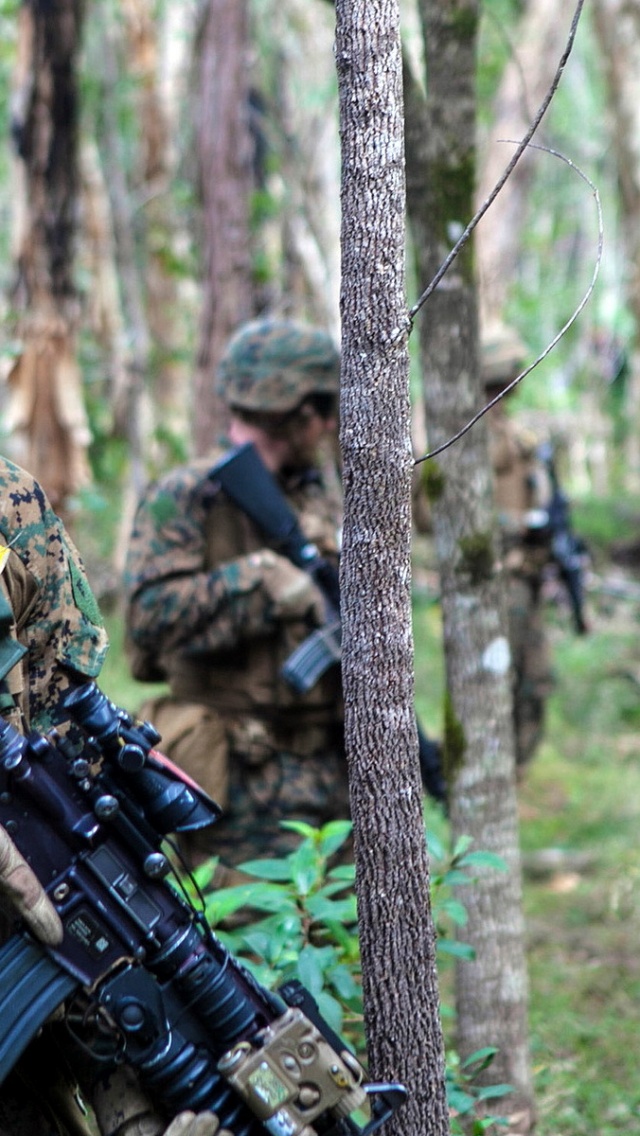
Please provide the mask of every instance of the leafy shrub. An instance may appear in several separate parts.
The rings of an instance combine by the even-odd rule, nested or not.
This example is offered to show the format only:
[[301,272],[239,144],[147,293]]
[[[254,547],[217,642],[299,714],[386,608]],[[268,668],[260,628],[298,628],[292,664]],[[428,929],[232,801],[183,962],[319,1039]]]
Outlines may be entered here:
[[[334,821],[318,829],[303,823],[284,821],[283,826],[301,836],[299,846],[285,858],[253,860],[240,866],[251,882],[213,891],[209,888],[217,865],[214,859],[195,871],[196,884],[205,897],[206,917],[220,939],[263,985],[271,989],[292,978],[298,978],[312,994],[327,1022],[362,1056],[365,1048],[360,961],[353,864],[332,865],[332,858],[341,850],[351,831],[350,821]],[[440,966],[452,958],[472,958],[472,949],[455,934],[466,924],[466,908],[452,893],[453,888],[474,883],[473,869],[484,867],[504,869],[504,862],[493,854],[470,850],[471,838],[461,837],[448,860],[439,841],[430,835],[432,906]],[[455,1051],[447,1053],[447,1094],[452,1116],[452,1134],[470,1131],[477,1136],[503,1120],[474,1113],[489,1100],[508,1094],[510,1086],[477,1086],[476,1080],[492,1061],[495,1051],[488,1046],[461,1063]]]

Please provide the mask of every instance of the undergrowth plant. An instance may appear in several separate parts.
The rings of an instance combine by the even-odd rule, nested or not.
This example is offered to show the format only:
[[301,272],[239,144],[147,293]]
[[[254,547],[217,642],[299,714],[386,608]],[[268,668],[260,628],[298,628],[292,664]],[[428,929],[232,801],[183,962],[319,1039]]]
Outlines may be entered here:
[[[253,860],[240,865],[250,880],[245,884],[217,890],[209,890],[217,862],[213,859],[195,871],[195,885],[204,898],[207,920],[218,936],[264,986],[271,988],[297,977],[314,997],[323,1016],[335,1031],[343,1035],[362,1058],[365,1048],[360,960],[354,887],[355,871],[354,864],[333,862],[350,835],[351,822],[335,821],[319,828],[296,822],[282,823],[301,838],[296,849],[283,858]],[[483,867],[504,868],[503,862],[493,854],[471,850],[469,837],[460,839],[448,859],[438,839],[430,836],[432,911],[437,933],[439,966],[452,957],[472,958],[472,949],[458,937],[466,922],[466,909],[451,889],[473,883],[473,869]],[[454,1050],[447,1053],[447,1090],[452,1119],[451,1133],[478,1136],[503,1120],[486,1114],[486,1101],[508,1094],[510,1085],[480,1086],[476,1080],[492,1060],[496,1051],[488,1046],[461,1063]]]

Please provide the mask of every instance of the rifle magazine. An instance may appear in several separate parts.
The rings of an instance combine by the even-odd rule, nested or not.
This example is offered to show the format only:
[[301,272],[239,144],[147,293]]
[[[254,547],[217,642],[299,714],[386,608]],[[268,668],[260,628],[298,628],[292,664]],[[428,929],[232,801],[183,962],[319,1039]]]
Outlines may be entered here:
[[0,950],[0,1084],[5,1079],[27,1046],[50,1015],[78,986],[77,980],[63,970],[40,945],[24,936],[15,934]]

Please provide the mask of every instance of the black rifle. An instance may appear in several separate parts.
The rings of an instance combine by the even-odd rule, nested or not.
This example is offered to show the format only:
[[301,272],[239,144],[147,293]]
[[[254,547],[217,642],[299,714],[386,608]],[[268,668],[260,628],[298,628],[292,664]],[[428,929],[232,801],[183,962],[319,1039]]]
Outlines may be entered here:
[[551,555],[568,595],[575,629],[578,634],[585,634],[589,630],[584,613],[584,566],[587,550],[583,541],[574,534],[572,529],[570,505],[567,497],[560,487],[552,444],[546,443],[539,447],[538,454],[547,471],[551,487],[551,497],[546,507],[547,519],[544,529],[550,540]]
[[[327,670],[341,662],[341,627],[339,573],[337,565],[322,557],[316,545],[307,540],[299,524],[298,518],[252,444],[245,444],[232,449],[208,474],[250,519],[279,552],[310,575],[323,595],[325,603],[325,621],[323,626],[313,631],[287,659],[282,670],[283,677],[296,692],[303,693],[311,689]],[[441,803],[446,803],[446,784],[443,774],[441,746],[427,736],[417,722],[420,765],[424,787],[433,798]]]
[[[0,950],[0,1083],[52,1011],[64,1002],[66,1026],[97,1062],[126,1064],[134,1069],[150,1097],[170,1117],[185,1109],[212,1110],[235,1136],[330,1136],[369,1136],[407,1096],[401,1085],[365,1083],[363,1067],[321,1017],[312,996],[297,982],[286,983],[276,994],[261,986],[212,933],[203,917],[168,878],[172,866],[162,847],[166,834],[196,829],[212,823],[220,812],[215,802],[153,749],[160,737],[150,723],[135,723],[125,711],[114,706],[92,682],[74,688],[64,699],[64,709],[72,723],[70,734],[23,735],[0,719],[0,820],[43,885],[61,917],[65,935],[59,947],[45,948],[22,929]],[[351,1113],[365,1104],[368,1117],[359,1125]]]

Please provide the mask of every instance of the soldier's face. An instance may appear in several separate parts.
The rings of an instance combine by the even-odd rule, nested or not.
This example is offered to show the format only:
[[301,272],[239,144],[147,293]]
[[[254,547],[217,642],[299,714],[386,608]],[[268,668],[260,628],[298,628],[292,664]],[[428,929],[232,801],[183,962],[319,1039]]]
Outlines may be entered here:
[[311,404],[304,404],[296,416],[295,429],[292,429],[289,438],[289,454],[286,464],[303,468],[315,463],[321,441],[328,435],[334,433],[337,427],[337,420],[335,416],[328,417],[320,414]]

